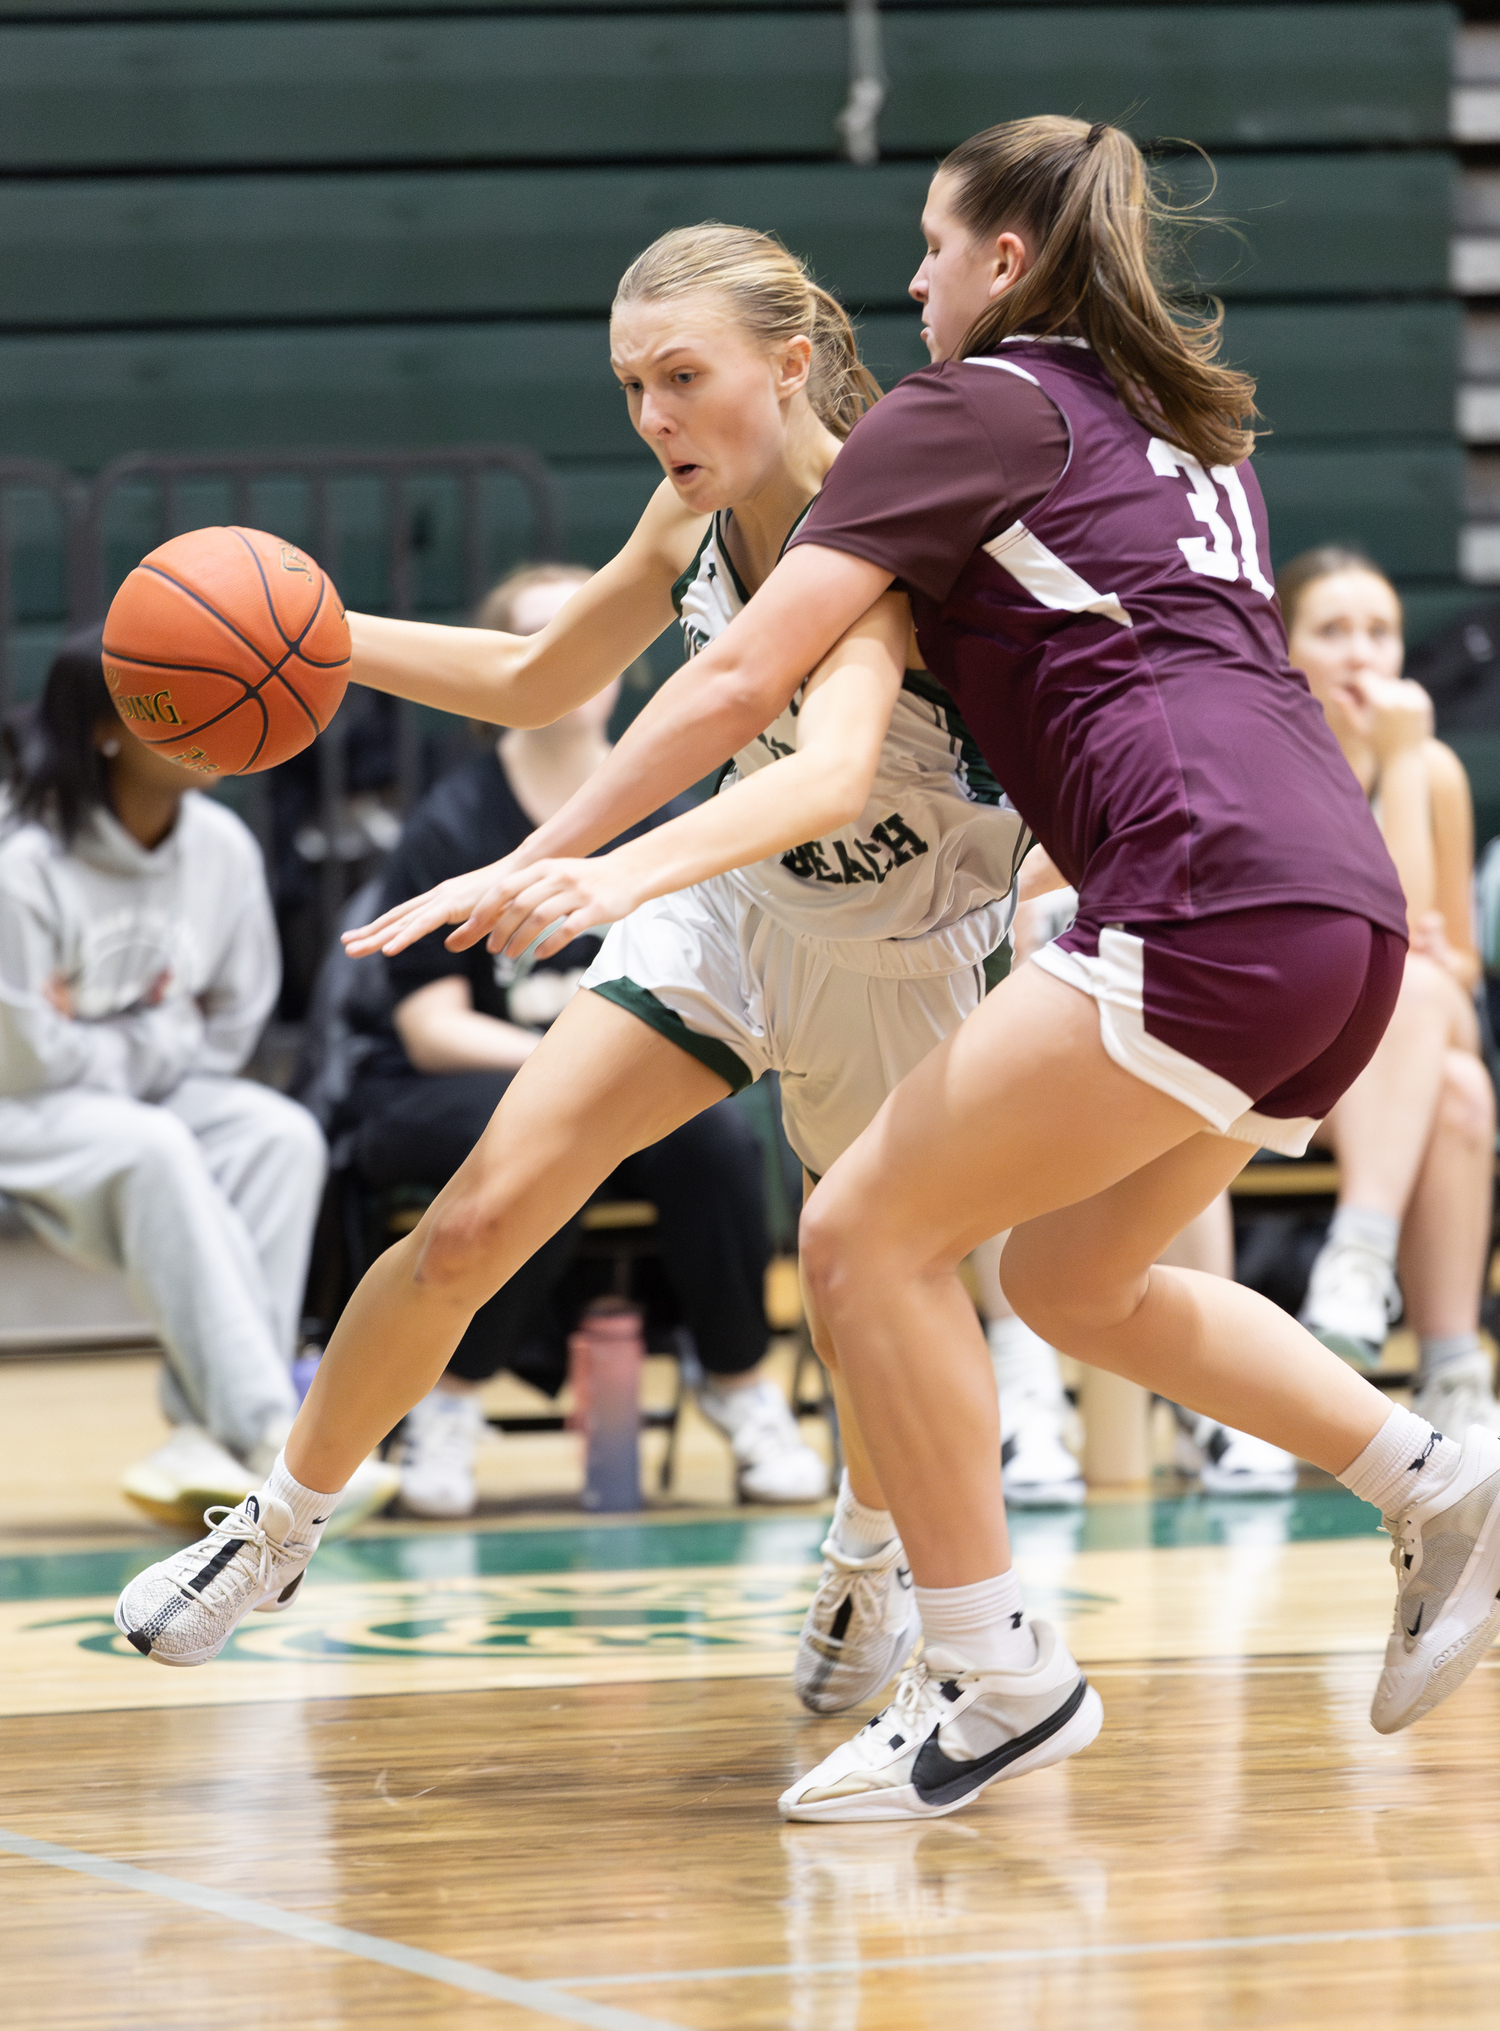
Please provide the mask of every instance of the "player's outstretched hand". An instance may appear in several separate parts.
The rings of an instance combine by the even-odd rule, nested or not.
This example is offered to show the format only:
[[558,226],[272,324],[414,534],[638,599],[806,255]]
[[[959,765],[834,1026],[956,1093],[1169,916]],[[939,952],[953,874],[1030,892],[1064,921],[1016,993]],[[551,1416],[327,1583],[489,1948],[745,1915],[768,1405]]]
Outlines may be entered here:
[[[541,939],[533,958],[539,961],[555,955],[585,931],[605,927],[629,914],[642,899],[639,883],[628,878],[619,853],[588,859],[544,859],[508,874],[447,943],[456,950],[486,934],[489,952],[518,957]],[[492,903],[500,902],[499,914],[493,914]]]
[[[342,933],[342,944],[353,958],[380,952],[392,957],[445,924],[458,923],[467,931],[469,918],[481,909],[489,893],[508,868],[508,860],[504,859],[488,866],[442,882],[430,890],[395,905],[368,924]],[[446,941],[453,950],[467,949],[483,933],[478,929],[472,937],[455,936]]]
[[613,922],[633,908],[639,899],[617,870],[611,868],[612,855],[590,860],[553,859],[517,868],[509,858],[447,881],[388,910],[371,923],[344,933],[342,943],[353,958],[379,952],[392,957],[447,923],[458,926],[444,942],[449,950],[462,951],[487,938],[489,950],[518,956],[547,931],[552,932],[535,957],[550,957],[583,931]]

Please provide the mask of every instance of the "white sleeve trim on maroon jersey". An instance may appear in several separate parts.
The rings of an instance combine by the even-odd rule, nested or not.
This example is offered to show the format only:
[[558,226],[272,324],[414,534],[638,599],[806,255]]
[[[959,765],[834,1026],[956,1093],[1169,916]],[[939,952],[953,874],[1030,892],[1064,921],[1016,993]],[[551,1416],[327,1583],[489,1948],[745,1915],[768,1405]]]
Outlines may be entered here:
[[1039,388],[1041,384],[1034,375],[1012,362],[988,356],[969,356],[964,359],[963,364],[975,364],[989,367],[1012,374]]
[[1134,624],[1115,592],[1100,593],[1035,537],[1022,520],[980,547],[1043,606],[1051,610],[1097,614],[1127,629]]

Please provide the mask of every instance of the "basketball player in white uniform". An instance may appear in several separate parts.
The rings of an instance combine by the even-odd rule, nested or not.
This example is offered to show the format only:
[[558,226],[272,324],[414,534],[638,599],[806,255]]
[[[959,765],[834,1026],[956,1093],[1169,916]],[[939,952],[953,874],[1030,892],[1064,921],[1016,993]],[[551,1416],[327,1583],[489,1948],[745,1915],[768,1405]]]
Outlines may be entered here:
[[[377,1260],[341,1321],[287,1452],[261,1490],[202,1542],[140,1576],[123,1595],[116,1620],[139,1651],[172,1663],[206,1662],[250,1609],[276,1605],[312,1554],[326,1493],[340,1484],[350,1435],[372,1422],[383,1435],[432,1384],[474,1307],[594,1188],[594,1173],[771,1068],[780,1073],[789,1141],[814,1179],[864,1130],[894,1086],[982,1000],[986,962],[1004,946],[1026,834],[939,688],[908,670],[882,738],[863,684],[828,748],[829,696],[806,683],[775,722],[735,758],[717,799],[658,832],[701,841],[705,825],[734,839],[662,889],[722,867],[683,892],[624,907],[580,993],[516,1077],[479,1147],[412,1236]],[[847,319],[784,250],[761,235],[712,226],[665,236],[627,274],[616,306],[616,361],[637,421],[668,473],[630,545],[530,641],[353,616],[354,674],[393,692],[519,724],[544,723],[593,693],[679,613],[691,654],[726,629],[748,599],[743,567],[767,574],[874,388],[859,365]],[[798,1693],[815,1711],[838,1711],[876,1692],[902,1664],[915,1635],[901,1546],[851,1418],[842,1420],[848,1467],[796,1670]],[[820,803],[796,772],[818,752],[807,736],[817,722],[828,772],[856,745],[870,762],[857,815],[786,844],[788,814]],[[734,345],[752,393],[769,367],[775,404],[746,421],[715,378]],[[419,898],[397,911],[402,946],[453,915]],[[778,363],[794,355],[813,335],[802,385]],[[774,807],[763,860],[739,865]],[[361,949],[396,948],[385,918]],[[795,777],[803,803],[780,793]]]

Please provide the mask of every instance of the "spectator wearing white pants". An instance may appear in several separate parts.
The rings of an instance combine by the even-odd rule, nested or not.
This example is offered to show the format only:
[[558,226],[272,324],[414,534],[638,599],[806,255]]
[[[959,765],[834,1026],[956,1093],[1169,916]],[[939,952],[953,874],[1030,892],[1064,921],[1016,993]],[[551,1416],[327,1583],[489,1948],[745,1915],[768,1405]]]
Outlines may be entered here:
[[158,1519],[191,1523],[206,1502],[236,1501],[260,1479],[296,1412],[290,1367],[327,1155],[318,1125],[304,1109],[267,1087],[235,1076],[248,1058],[278,993],[280,959],[258,846],[240,819],[196,791],[194,776],[135,739],[116,717],[103,678],[98,630],[72,637],[53,663],[42,700],[12,745],[14,766],[0,815],[0,1188],[38,1235],[82,1266],[123,1270],[167,1350],[160,1395],[173,1437],[126,1476],[126,1493]]

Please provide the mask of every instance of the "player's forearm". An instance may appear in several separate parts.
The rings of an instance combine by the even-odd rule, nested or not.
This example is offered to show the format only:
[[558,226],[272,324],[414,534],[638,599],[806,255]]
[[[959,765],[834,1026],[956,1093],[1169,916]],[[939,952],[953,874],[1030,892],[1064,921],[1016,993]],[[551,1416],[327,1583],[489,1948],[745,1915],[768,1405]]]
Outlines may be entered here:
[[885,591],[891,575],[856,558],[807,546],[791,552],[722,635],[664,685],[636,718],[606,762],[558,814],[531,836],[512,863],[523,867],[541,859],[586,856],[721,766],[776,718],[805,678]]
[[731,869],[772,858],[851,823],[859,815],[870,792],[871,770],[856,765],[838,771],[816,753],[799,753],[770,765],[741,784],[620,849],[611,857],[642,902],[689,886]]
[[369,688],[457,714],[504,726],[519,723],[512,715],[525,696],[518,681],[524,669],[527,641],[490,630],[400,620],[350,612],[351,680]]
[[[777,715],[753,692],[748,695],[736,685],[734,672],[725,680],[704,683],[699,660],[676,673],[646,705],[599,768],[561,810],[530,835],[511,861],[521,867],[545,858],[585,857],[639,822],[723,764]],[[786,690],[788,699],[796,689],[795,678]]]

